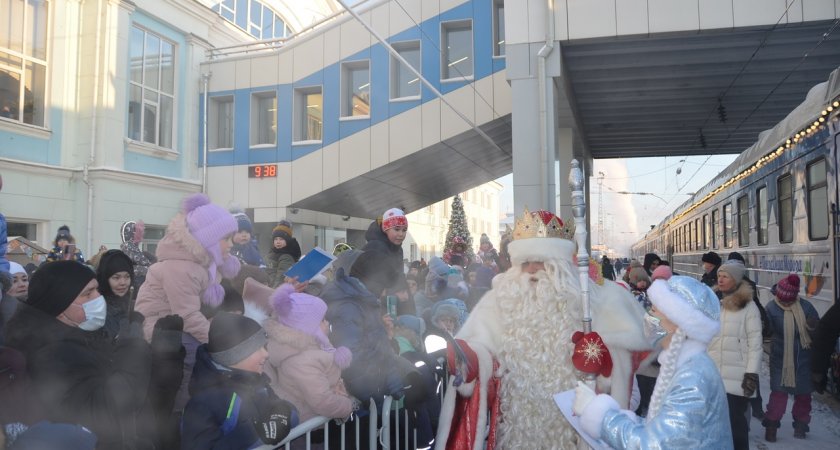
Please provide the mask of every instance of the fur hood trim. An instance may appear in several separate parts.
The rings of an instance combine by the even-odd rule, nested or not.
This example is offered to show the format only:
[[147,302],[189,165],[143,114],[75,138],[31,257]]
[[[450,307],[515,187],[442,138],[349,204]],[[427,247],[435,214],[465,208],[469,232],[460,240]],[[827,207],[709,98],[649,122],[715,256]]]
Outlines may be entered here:
[[[749,283],[741,281],[739,286],[732,294],[722,294],[721,307],[729,311],[735,312],[739,311],[748,305],[752,301],[753,295],[753,290]],[[715,285],[715,292],[720,293],[719,288]]]
[[190,233],[186,221],[186,216],[182,213],[178,213],[169,223],[164,237],[160,242],[157,248],[156,255],[159,260],[187,260],[192,261],[206,268],[209,267],[212,261],[211,256],[207,251]]
[[285,360],[298,354],[307,351],[321,351],[319,344],[315,338],[300,331],[286,326],[273,319],[268,319],[261,323],[268,336],[270,342],[277,344],[274,348],[278,351],[278,355],[272,355],[272,359],[281,360]]

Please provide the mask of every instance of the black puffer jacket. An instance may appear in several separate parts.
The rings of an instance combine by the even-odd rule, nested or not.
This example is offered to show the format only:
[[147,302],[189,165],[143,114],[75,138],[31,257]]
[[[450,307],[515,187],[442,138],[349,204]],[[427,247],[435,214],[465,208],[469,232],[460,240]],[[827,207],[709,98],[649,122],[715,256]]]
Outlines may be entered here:
[[381,224],[377,221],[373,221],[366,232],[365,237],[367,241],[366,245],[361,249],[366,252],[375,252],[387,264],[384,264],[389,270],[388,278],[390,282],[386,287],[389,294],[408,289],[406,280],[403,268],[404,264],[402,247],[391,242],[385,233],[381,228]]
[[98,448],[119,449],[151,448],[154,434],[151,415],[146,400],[148,394],[152,364],[151,348],[141,336],[112,340],[99,331],[88,332],[65,324],[39,310],[22,303],[5,331],[6,344],[18,350],[25,356],[33,394],[29,401],[40,403],[45,419],[55,422],[80,424],[92,430],[98,437]]
[[346,346],[351,350],[353,357],[351,365],[342,372],[349,393],[367,405],[366,399],[373,398],[380,402],[385,394],[398,398],[402,396],[408,374],[416,371],[413,365],[396,353],[392,347],[382,320],[383,312],[378,299],[356,278],[345,276],[343,270],[339,270],[334,281],[328,284],[321,293],[321,297],[329,307],[325,318],[331,325],[332,331],[329,339],[334,346]]

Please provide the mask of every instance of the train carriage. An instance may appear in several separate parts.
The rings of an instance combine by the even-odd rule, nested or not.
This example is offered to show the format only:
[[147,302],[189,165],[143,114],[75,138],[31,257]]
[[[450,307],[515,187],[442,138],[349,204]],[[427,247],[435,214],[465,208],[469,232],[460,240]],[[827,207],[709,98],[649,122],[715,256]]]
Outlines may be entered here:
[[699,278],[702,274],[701,255],[713,250],[725,259],[729,253],[736,251],[742,254],[747,262],[749,277],[757,283],[763,304],[770,300],[769,288],[789,273],[798,273],[803,281],[800,295],[812,302],[821,315],[836,301],[840,252],[840,230],[838,223],[838,205],[840,201],[837,172],[840,141],[840,67],[832,72],[829,80],[812,88],[803,102],[775,127],[760,134],[758,140],[713,180],[654,228],[632,248],[632,256],[641,260],[645,253],[653,252],[670,261],[675,272]]

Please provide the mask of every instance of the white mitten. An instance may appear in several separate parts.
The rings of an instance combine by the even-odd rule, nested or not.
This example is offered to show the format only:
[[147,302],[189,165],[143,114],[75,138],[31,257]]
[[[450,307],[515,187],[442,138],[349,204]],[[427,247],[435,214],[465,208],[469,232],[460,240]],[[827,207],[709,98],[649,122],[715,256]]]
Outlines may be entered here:
[[575,399],[573,405],[573,411],[576,416],[581,416],[588,405],[596,395],[594,391],[581,381],[578,381],[578,385],[575,390]]

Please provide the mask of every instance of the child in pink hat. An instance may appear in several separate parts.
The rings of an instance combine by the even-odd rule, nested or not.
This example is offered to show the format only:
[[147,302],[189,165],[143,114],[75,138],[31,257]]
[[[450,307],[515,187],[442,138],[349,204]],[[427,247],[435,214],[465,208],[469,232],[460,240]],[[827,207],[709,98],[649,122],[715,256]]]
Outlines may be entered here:
[[358,406],[358,402],[348,394],[341,376],[341,371],[350,365],[353,356],[347,347],[334,348],[328,338],[329,324],[324,318],[328,306],[318,297],[304,293],[298,293],[292,284],[282,284],[272,296],[271,301],[275,317],[264,320],[263,325],[268,335],[268,347],[269,357],[264,370],[271,380],[272,387],[279,396],[293,403],[298,410],[302,422],[316,416],[335,418],[347,418]]

